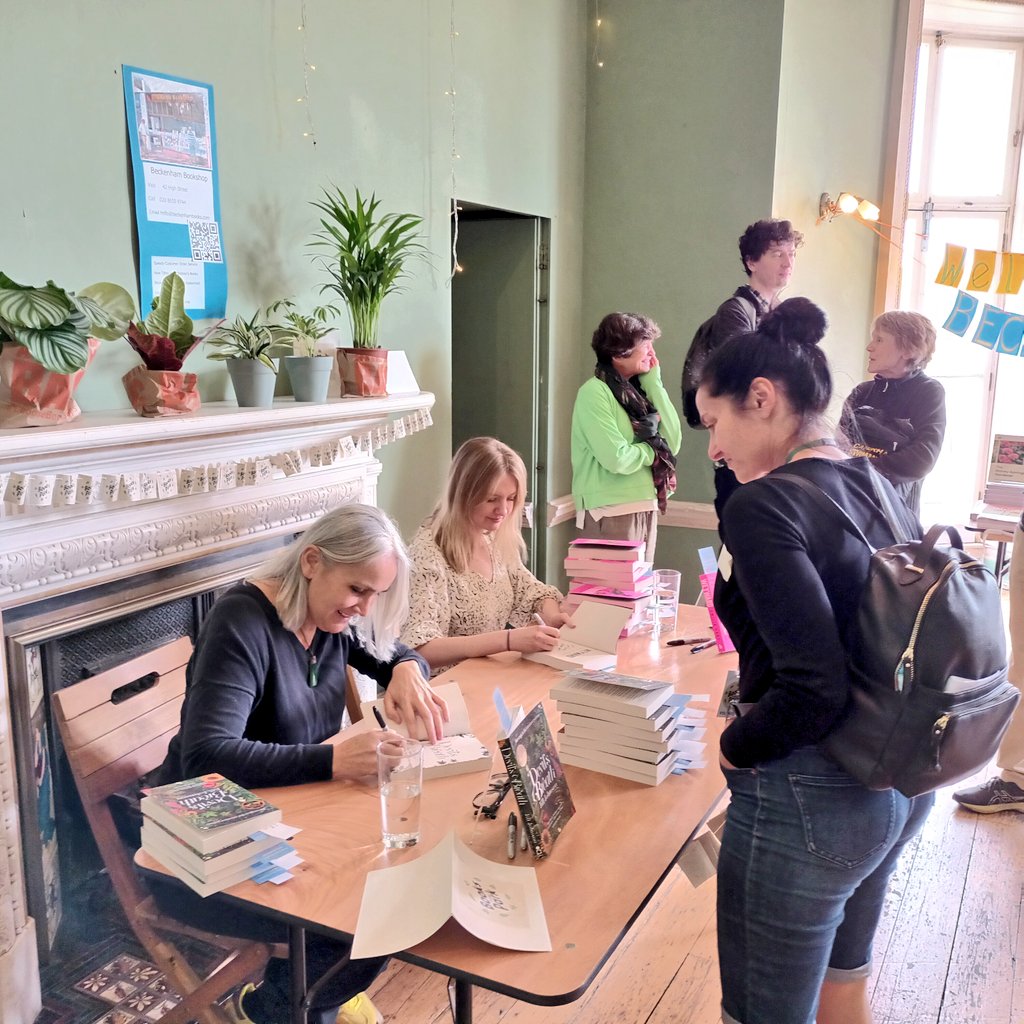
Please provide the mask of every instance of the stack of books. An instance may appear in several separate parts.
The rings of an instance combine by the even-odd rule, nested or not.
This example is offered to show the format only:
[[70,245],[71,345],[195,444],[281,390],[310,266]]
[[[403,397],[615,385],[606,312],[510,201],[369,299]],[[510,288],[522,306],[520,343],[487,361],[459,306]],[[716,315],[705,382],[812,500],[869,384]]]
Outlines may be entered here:
[[690,707],[690,695],[675,693],[673,686],[662,682],[609,672],[590,672],[568,676],[552,688],[563,726],[558,752],[563,763],[655,786],[671,773],[704,766],[705,711]]
[[573,611],[585,602],[605,603],[630,610],[630,616],[622,630],[621,636],[628,636],[640,629],[647,620],[647,610],[653,601],[654,580],[651,561],[645,561],[645,544],[641,541],[614,540],[581,538],[571,542],[564,567],[569,578],[569,592],[564,604],[567,610]]
[[[292,846],[281,838],[279,824],[281,820],[281,811],[258,796],[218,774],[210,774],[147,790],[140,803],[143,816],[142,848],[201,896],[207,896],[250,878],[275,880],[300,861]],[[276,828],[277,834],[265,832]]]

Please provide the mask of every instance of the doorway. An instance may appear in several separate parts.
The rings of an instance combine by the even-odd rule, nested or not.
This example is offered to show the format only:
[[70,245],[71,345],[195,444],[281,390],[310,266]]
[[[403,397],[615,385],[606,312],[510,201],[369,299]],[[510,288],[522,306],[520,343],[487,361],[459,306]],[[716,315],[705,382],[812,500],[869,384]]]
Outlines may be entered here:
[[533,510],[531,525],[524,527],[528,569],[544,580],[543,510],[547,502],[546,475],[548,328],[548,243],[550,224],[548,219],[458,201],[457,269],[452,284],[452,450],[472,436],[494,436],[521,454],[527,471],[527,499]]

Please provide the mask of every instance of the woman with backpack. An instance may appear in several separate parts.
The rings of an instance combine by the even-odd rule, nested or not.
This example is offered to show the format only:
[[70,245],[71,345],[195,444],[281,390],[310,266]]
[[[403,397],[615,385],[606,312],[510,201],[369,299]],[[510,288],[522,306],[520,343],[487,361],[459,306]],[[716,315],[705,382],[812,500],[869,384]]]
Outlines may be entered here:
[[722,734],[720,760],[731,794],[718,874],[718,934],[724,1022],[735,1024],[870,1024],[867,993],[872,941],[891,874],[903,845],[919,830],[932,804],[933,795],[909,798],[894,790],[870,791],[826,756],[821,745],[840,722],[851,691],[844,640],[851,628],[869,566],[866,545],[825,517],[803,489],[782,477],[802,476],[837,502],[876,547],[894,541],[879,508],[876,484],[892,498],[909,536],[920,537],[920,526],[863,458],[850,458],[838,445],[823,420],[832,395],[831,371],[819,344],[826,330],[826,315],[806,298],[785,300],[761,321],[757,331],[724,341],[704,366],[696,399],[702,421],[709,431],[709,458],[727,463],[744,486],[735,491],[722,511],[719,534],[733,556],[731,570],[719,572],[714,604],[736,645],[740,664],[739,715]]

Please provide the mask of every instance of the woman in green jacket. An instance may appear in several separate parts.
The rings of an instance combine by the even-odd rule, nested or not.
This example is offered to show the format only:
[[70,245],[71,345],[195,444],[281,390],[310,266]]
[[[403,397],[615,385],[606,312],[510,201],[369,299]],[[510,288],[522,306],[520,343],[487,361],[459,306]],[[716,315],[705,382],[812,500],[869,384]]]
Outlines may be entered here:
[[580,387],[573,409],[571,439],[572,491],[577,511],[576,524],[581,536],[646,541],[646,560],[653,561],[657,530],[657,514],[666,510],[667,499],[676,487],[676,456],[681,444],[680,419],[662,383],[654,342],[662,333],[656,322],[641,314],[614,312],[604,317],[593,335],[592,346],[598,358],[594,375]]

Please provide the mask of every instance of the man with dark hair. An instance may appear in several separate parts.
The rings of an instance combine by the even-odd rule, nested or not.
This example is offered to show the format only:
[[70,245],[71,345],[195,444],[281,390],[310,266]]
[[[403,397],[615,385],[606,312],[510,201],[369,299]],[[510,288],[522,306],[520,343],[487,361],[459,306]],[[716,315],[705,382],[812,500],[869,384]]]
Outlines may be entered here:
[[720,305],[715,315],[714,332],[711,347],[738,334],[753,331],[764,314],[776,305],[779,294],[788,284],[794,268],[796,251],[803,243],[803,234],[793,229],[789,220],[767,219],[752,223],[739,238],[739,253],[749,283],[740,286],[732,296]]

